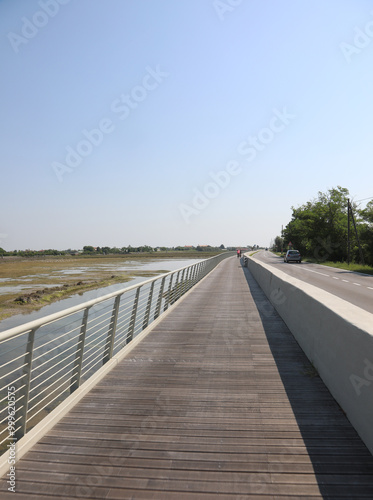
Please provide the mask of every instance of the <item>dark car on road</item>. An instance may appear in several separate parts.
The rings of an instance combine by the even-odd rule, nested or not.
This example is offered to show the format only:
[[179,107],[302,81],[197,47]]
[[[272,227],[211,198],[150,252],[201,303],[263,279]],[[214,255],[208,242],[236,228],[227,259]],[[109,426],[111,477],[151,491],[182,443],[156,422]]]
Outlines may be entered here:
[[286,253],[285,257],[284,255],[284,262],[296,262],[301,263],[301,256],[299,251],[297,250],[289,250]]

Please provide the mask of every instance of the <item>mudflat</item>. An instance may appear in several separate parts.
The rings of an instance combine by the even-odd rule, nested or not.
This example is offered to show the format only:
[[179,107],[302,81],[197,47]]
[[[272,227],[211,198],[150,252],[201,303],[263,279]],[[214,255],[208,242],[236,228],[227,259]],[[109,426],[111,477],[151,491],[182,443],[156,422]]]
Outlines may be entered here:
[[[82,293],[89,290],[109,286],[115,283],[125,283],[135,276],[150,277],[169,271],[162,268],[162,260],[167,259],[207,258],[215,254],[207,252],[178,252],[133,253],[127,254],[91,256],[87,255],[67,256],[42,256],[28,258],[20,257],[5,257],[0,260],[0,320],[13,315],[38,310],[43,306],[78,293]],[[138,270],[130,268],[118,271],[118,267],[128,265],[130,260],[137,263],[148,262],[160,259],[158,270]]]

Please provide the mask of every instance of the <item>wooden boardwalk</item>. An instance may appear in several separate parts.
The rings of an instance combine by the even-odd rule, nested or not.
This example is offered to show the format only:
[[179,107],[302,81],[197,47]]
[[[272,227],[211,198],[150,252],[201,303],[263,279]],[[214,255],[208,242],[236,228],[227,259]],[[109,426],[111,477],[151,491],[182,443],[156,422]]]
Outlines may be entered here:
[[309,363],[288,329],[275,312],[247,270],[234,257],[226,260],[189,294],[156,328],[16,465],[16,493],[7,493],[5,479],[0,484],[0,498],[39,500],[54,498],[194,500],[316,498],[356,499],[373,498],[373,458]]

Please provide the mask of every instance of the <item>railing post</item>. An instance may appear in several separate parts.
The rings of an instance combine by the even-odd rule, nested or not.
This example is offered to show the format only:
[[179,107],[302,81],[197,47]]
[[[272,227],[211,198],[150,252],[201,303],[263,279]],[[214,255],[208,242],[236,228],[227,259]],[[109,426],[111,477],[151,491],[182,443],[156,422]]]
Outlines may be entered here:
[[183,294],[187,292],[190,288],[190,279],[192,272],[192,266],[188,267],[184,283],[183,292]]
[[197,282],[200,281],[200,280],[202,276],[203,267],[203,263],[202,262],[200,263],[199,264],[197,275]]
[[210,261],[207,267],[207,271],[206,274],[207,274],[211,271],[213,270],[216,265],[216,259],[212,259],[214,260]]
[[137,310],[139,298],[140,290],[141,287],[138,287],[136,293],[135,297],[131,316],[130,321],[127,338],[126,344],[127,344],[132,340],[135,326]]
[[185,269],[183,269],[181,276],[180,282],[179,291],[177,294],[177,299],[175,300],[179,300],[179,298],[183,295],[184,291],[184,281]]
[[173,304],[177,299],[177,290],[179,282],[179,279],[180,271],[178,271],[176,279],[176,281],[173,292],[172,291],[172,295],[171,304]]
[[104,351],[103,364],[107,363],[112,357],[116,329],[119,309],[121,297],[121,295],[115,296],[115,299],[111,319],[110,323],[110,327],[107,335],[105,347]]
[[[26,350],[25,359],[25,365],[23,369],[23,373],[26,377],[20,382],[25,384],[20,391],[19,395],[19,399],[17,400],[16,415],[15,414],[16,422],[16,428],[19,427],[15,434],[15,438],[18,440],[25,435],[26,431],[27,423],[27,415],[28,409],[29,395],[31,380],[32,367],[33,351],[35,336],[36,329],[34,329],[29,332]],[[22,398],[23,400],[22,406],[21,403]]]
[[191,287],[193,287],[195,283],[196,272],[197,266],[195,263],[192,267],[191,276]]
[[195,268],[193,278],[193,285],[195,285],[198,281],[198,272],[200,263],[199,265],[199,263],[195,265]]
[[197,281],[197,276],[198,264],[196,264],[193,266],[192,279],[192,286],[194,286]]
[[155,284],[154,280],[151,285],[148,298],[145,315],[144,314],[143,329],[144,329],[148,326],[149,322],[150,312],[152,301],[153,294],[154,288],[154,282]]
[[166,277],[163,277],[162,279],[160,288],[158,296],[156,308],[154,316],[154,320],[158,317],[160,313],[161,305],[164,289],[165,281]]
[[170,277],[169,287],[168,288],[168,292],[165,301],[164,307],[164,311],[166,311],[168,307],[170,300],[172,284],[174,274],[173,273]]
[[198,277],[199,273],[200,263],[196,264],[194,275],[194,286],[198,281]]
[[88,318],[90,307],[87,307],[84,311],[77,347],[72,374],[70,393],[74,392],[80,385],[80,382],[82,366],[83,361],[85,340],[87,327]]

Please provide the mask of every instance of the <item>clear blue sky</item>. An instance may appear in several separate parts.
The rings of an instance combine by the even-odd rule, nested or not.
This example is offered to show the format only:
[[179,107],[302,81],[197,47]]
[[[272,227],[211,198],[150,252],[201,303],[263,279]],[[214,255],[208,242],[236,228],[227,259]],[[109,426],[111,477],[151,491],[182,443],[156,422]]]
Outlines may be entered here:
[[85,245],[131,246],[144,245],[267,245],[291,219],[291,206],[298,206],[337,185],[348,188],[355,201],[373,196],[373,151],[372,128],[373,104],[373,6],[369,0],[241,0],[0,0],[1,199],[0,246],[6,249],[81,248]]

